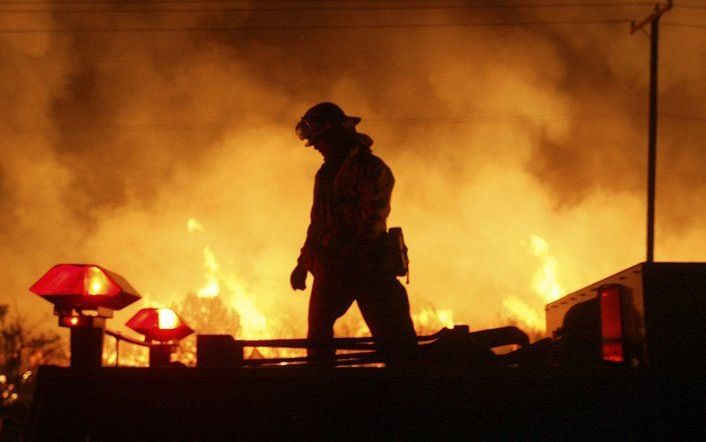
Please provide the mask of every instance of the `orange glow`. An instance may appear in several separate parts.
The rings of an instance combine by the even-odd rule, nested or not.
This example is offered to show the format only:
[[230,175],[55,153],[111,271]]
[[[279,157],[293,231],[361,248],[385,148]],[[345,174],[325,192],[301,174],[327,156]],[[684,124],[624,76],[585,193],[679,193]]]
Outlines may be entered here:
[[415,327],[416,333],[419,335],[425,335],[432,334],[445,327],[452,329],[454,326],[454,312],[450,309],[437,309],[432,306],[425,306],[413,312],[412,317]]
[[79,323],[79,318],[78,318],[74,316],[69,319],[70,324],[75,326],[76,325]]
[[538,235],[532,234],[524,245],[528,252],[535,258],[538,265],[533,274],[531,288],[535,296],[530,299],[514,295],[505,298],[502,303],[505,310],[510,316],[511,320],[518,323],[520,327],[544,334],[546,326],[544,314],[544,305],[559,298],[564,294],[564,290],[558,281],[558,262],[550,253],[550,248],[548,242]]
[[85,287],[85,291],[90,295],[100,295],[107,294],[108,289],[109,285],[108,280],[106,276],[99,267],[91,267],[86,273],[84,281]]
[[533,288],[536,294],[543,298],[546,303],[552,302],[558,299],[565,293],[558,281],[556,273],[558,265],[556,259],[549,254],[549,246],[547,241],[537,235],[532,234],[530,238],[530,248],[534,256],[540,260],[540,267],[535,273],[533,280]]
[[[214,254],[209,246],[206,246],[203,253],[205,258],[204,265],[204,275],[206,280],[205,285],[198,289],[197,294],[202,297],[216,297],[220,292],[220,284],[218,278],[218,274],[220,267],[216,259]],[[203,229],[201,226],[201,232]]]
[[[211,247],[207,244],[203,250],[204,261],[203,265],[205,282],[196,292],[197,296],[203,298],[213,298],[223,294],[224,301],[227,308],[237,312],[242,330],[242,336],[252,339],[266,339],[274,336],[268,328],[268,322],[266,317],[258,308],[255,301],[256,295],[248,291],[243,281],[233,275],[222,275],[221,267]],[[202,224],[194,218],[190,218],[187,224],[188,233],[205,232]]]
[[203,232],[203,227],[201,223],[197,220],[194,218],[189,218],[187,221],[187,230],[190,234],[196,232]]
[[516,320],[521,328],[529,328],[533,330],[537,330],[544,331],[545,327],[545,319],[543,313],[538,312],[536,308],[529,305],[519,298],[515,297],[504,299],[503,306],[510,315],[510,317]]
[[[86,32],[9,34],[0,38],[0,51],[14,66],[0,72],[4,87],[13,94],[3,94],[1,187],[4,207],[0,282],[5,298],[17,293],[21,309],[40,322],[50,307],[34,308],[33,299],[19,296],[50,263],[78,260],[120,272],[147,298],[140,305],[171,307],[198,332],[230,333],[239,338],[305,337],[312,276],[305,292],[292,292],[288,280],[306,233],[320,155],[297,139],[293,127],[309,106],[322,99],[338,102],[348,114],[364,118],[356,128],[374,138],[373,151],[391,167],[396,180],[388,225],[403,227],[411,261],[410,307],[418,333],[425,333],[454,322],[476,330],[515,323],[522,328],[544,330],[544,304],[644,259],[647,63],[647,41],[628,34],[626,25],[548,26],[401,27],[387,30],[346,29],[343,49],[331,24],[434,24],[464,21],[457,11],[416,9],[399,14],[380,11],[317,13],[291,11],[291,22],[324,27],[318,30],[252,31],[246,39],[221,29],[220,23],[276,22],[285,17],[224,16],[219,12],[119,15],[125,27],[213,28],[214,32],[118,32],[113,39]],[[704,105],[706,60],[702,30],[671,27],[664,42],[665,63],[660,82],[667,98],[660,123],[660,164],[655,253],[657,261],[706,261],[706,210],[696,210],[706,199]],[[517,22],[570,21],[575,15],[594,23],[641,14],[636,8],[515,8]],[[96,14],[60,14],[24,14],[22,28],[53,30],[111,26]],[[355,305],[336,326],[338,336],[369,334]],[[103,279],[77,277],[75,293],[101,294]],[[502,13],[497,8],[473,9],[473,22],[495,22]],[[136,308],[117,314],[113,323],[123,323]],[[129,359],[129,346],[121,346],[121,363]],[[109,286],[120,284],[108,273]],[[41,83],[28,73],[41,72]],[[75,296],[95,301],[103,296]]]

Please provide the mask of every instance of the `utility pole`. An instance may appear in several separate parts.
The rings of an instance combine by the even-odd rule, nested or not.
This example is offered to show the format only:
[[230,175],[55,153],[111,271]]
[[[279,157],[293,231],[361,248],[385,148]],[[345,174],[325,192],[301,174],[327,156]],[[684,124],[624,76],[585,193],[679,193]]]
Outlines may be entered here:
[[645,25],[650,24],[650,31],[649,35],[651,44],[650,59],[649,119],[648,156],[647,229],[647,262],[654,262],[654,234],[655,202],[656,162],[657,102],[658,56],[659,21],[662,15],[672,8],[672,0],[668,0],[666,5],[656,4],[654,12],[638,23],[632,21],[630,32],[631,34],[644,29]]

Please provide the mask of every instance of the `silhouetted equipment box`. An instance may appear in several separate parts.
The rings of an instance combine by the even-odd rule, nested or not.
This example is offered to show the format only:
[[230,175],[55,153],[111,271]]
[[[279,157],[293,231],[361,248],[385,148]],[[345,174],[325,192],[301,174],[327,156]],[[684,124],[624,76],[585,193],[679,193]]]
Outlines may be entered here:
[[200,367],[238,367],[242,366],[243,360],[243,348],[229,335],[205,335],[199,334],[197,337],[197,365]]
[[706,263],[680,263],[655,262],[638,264],[574,292],[546,306],[547,332],[559,342],[560,356],[565,362],[581,364],[592,361],[606,361],[629,364],[633,366],[677,366],[706,367]]

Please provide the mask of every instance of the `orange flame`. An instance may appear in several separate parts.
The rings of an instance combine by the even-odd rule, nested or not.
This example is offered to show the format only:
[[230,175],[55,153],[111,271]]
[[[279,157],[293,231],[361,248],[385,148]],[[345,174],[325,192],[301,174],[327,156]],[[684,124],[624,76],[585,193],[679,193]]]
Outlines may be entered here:
[[503,300],[503,307],[509,313],[511,318],[533,331],[545,332],[546,327],[543,308],[544,304],[551,302],[561,297],[564,291],[558,281],[557,273],[558,265],[557,261],[549,252],[549,246],[546,240],[533,233],[525,245],[533,256],[539,260],[539,267],[534,273],[532,280],[532,289],[535,295],[535,302],[524,300],[517,296],[510,296]]
[[556,274],[558,265],[556,259],[549,254],[549,247],[547,241],[535,234],[530,236],[530,247],[532,254],[540,260],[540,267],[535,273],[533,279],[533,288],[536,294],[542,298],[546,303],[551,302],[560,298],[564,291],[559,283]]
[[[205,245],[202,252],[203,258],[203,284],[171,306],[175,309],[159,308],[159,318],[160,328],[168,329],[176,327],[178,323],[178,317],[175,310],[199,333],[221,333],[232,334],[241,339],[266,339],[296,337],[301,337],[304,324],[295,324],[280,317],[268,317],[257,304],[258,294],[248,289],[247,284],[239,277],[221,266],[214,251],[209,245]],[[416,330],[419,335],[431,334],[444,327],[450,328],[454,327],[454,313],[451,309],[434,307],[430,304],[412,310],[412,315]],[[346,316],[336,323],[336,336],[369,336],[370,333],[360,314],[353,308]],[[286,349],[257,348],[247,352],[245,357],[283,357],[303,355],[303,350]],[[120,365],[147,365],[147,354],[139,349],[129,349],[125,345],[125,351],[121,346]],[[195,338],[189,337],[181,342],[177,358],[187,365],[195,364]],[[203,224],[193,217],[187,220],[187,231],[189,235],[205,232]],[[109,365],[115,362],[115,347],[106,345],[106,356],[105,363]],[[150,299],[149,303],[159,305],[158,301]]]
[[205,258],[204,265],[204,274],[206,281],[204,286],[197,290],[197,295],[201,297],[214,297],[219,295],[220,291],[220,284],[218,280],[218,274],[220,267],[210,247],[206,246],[203,253]]

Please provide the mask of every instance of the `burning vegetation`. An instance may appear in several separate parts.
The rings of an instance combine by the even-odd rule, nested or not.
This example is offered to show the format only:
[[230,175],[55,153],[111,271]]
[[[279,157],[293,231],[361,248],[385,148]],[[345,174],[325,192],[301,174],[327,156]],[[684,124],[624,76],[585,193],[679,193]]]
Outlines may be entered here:
[[[202,248],[203,265],[202,284],[168,305],[182,317],[189,326],[201,334],[227,334],[239,339],[253,339],[297,338],[305,335],[303,318],[292,318],[288,320],[276,310],[267,312],[258,306],[259,295],[248,290],[246,283],[236,275],[222,268],[210,245],[206,244]],[[505,319],[499,317],[498,325],[511,324],[520,326],[536,339],[543,337],[545,327],[542,310],[545,303],[559,298],[563,292],[557,281],[557,262],[549,253],[549,247],[545,240],[533,234],[524,246],[529,254],[537,259],[537,269],[534,275],[532,287],[537,296],[533,303],[526,303],[516,296],[510,296],[503,301]],[[455,326],[453,309],[428,303],[413,307],[412,316],[418,336],[430,335],[445,327],[450,329]],[[104,360],[105,365],[148,365],[147,349],[132,346],[116,346],[115,342],[109,339],[105,343]],[[357,309],[354,309],[336,323],[336,336],[353,337],[369,336],[369,331]],[[196,340],[194,335],[180,342],[177,354],[177,360],[187,365],[196,365]],[[295,349],[254,348],[246,358],[303,356],[304,351]],[[193,217],[187,220],[187,235],[192,236],[205,234],[204,225]],[[116,362],[116,347],[122,352]],[[142,304],[154,304],[153,300],[147,299]]]

